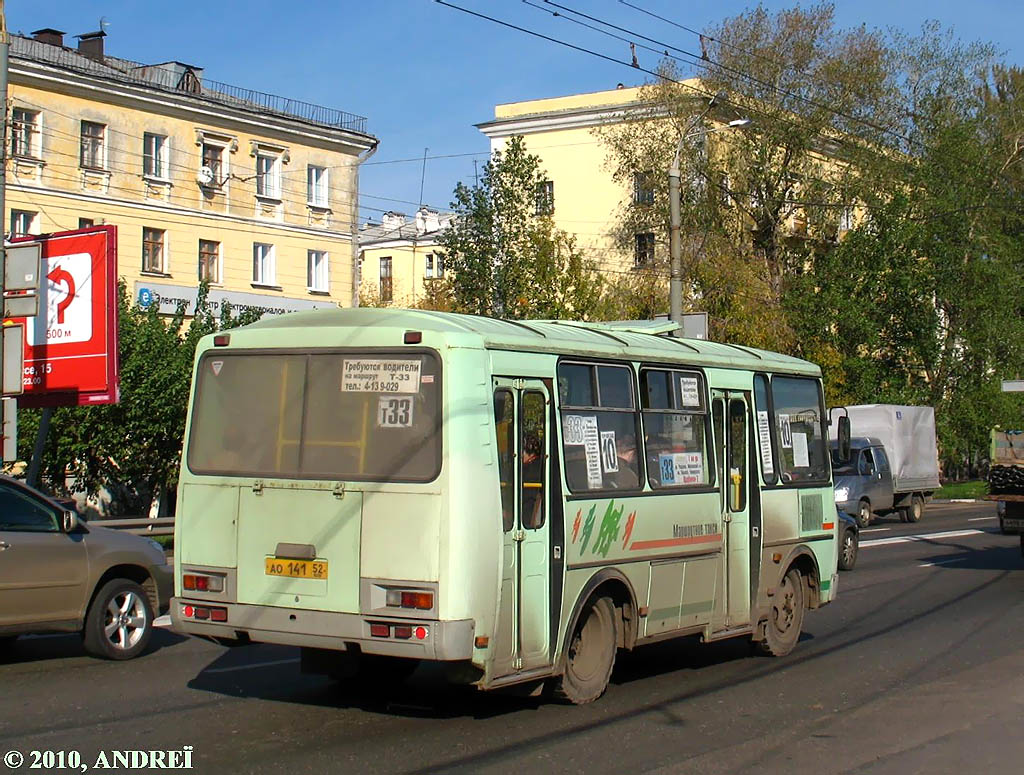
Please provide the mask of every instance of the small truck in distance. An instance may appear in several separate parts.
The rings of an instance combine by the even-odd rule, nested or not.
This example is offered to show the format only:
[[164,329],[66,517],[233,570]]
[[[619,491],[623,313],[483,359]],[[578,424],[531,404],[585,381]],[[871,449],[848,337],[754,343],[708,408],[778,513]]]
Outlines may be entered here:
[[832,408],[829,413],[846,413],[850,420],[852,440],[849,460],[844,463],[838,459],[836,439],[832,440],[833,468],[835,502],[839,509],[855,517],[862,528],[868,526],[874,516],[898,512],[903,522],[918,522],[923,515],[926,503],[939,486],[939,475],[934,413],[931,407],[873,404]]

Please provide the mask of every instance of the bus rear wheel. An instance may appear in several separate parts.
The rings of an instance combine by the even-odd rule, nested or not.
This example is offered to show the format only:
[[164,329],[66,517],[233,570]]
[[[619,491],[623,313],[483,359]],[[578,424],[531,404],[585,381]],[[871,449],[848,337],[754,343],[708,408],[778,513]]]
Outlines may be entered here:
[[610,598],[602,597],[587,604],[580,617],[570,640],[566,656],[564,673],[558,680],[554,688],[554,696],[574,704],[584,704],[597,700],[607,688],[614,665],[618,641],[615,608]]
[[803,578],[797,569],[792,568],[786,574],[771,599],[771,607],[765,630],[765,639],[758,644],[758,648],[762,654],[778,657],[785,656],[791,652],[799,639],[805,611],[804,588]]

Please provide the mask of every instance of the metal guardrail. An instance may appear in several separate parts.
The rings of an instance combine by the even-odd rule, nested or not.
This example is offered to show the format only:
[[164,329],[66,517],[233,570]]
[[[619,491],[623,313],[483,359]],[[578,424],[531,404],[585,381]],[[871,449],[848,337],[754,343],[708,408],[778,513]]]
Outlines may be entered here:
[[163,518],[136,518],[87,520],[86,525],[116,529],[138,535],[173,535],[175,521],[173,517],[165,517]]

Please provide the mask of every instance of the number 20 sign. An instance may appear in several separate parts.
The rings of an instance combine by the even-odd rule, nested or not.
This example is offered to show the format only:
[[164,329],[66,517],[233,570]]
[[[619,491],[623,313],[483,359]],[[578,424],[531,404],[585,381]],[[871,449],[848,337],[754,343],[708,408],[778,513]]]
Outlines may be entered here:
[[29,238],[41,242],[40,297],[39,316],[18,320],[26,325],[23,392],[18,402],[23,407],[79,405],[116,402],[119,398],[117,345],[116,252],[116,226],[102,226]]

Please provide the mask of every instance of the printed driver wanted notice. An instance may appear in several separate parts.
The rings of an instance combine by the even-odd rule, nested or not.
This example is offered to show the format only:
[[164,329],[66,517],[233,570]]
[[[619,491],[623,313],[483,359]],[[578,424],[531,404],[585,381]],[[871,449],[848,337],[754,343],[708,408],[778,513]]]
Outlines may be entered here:
[[341,387],[342,392],[411,393],[418,393],[420,389],[421,360],[402,360],[368,359],[344,359]]

